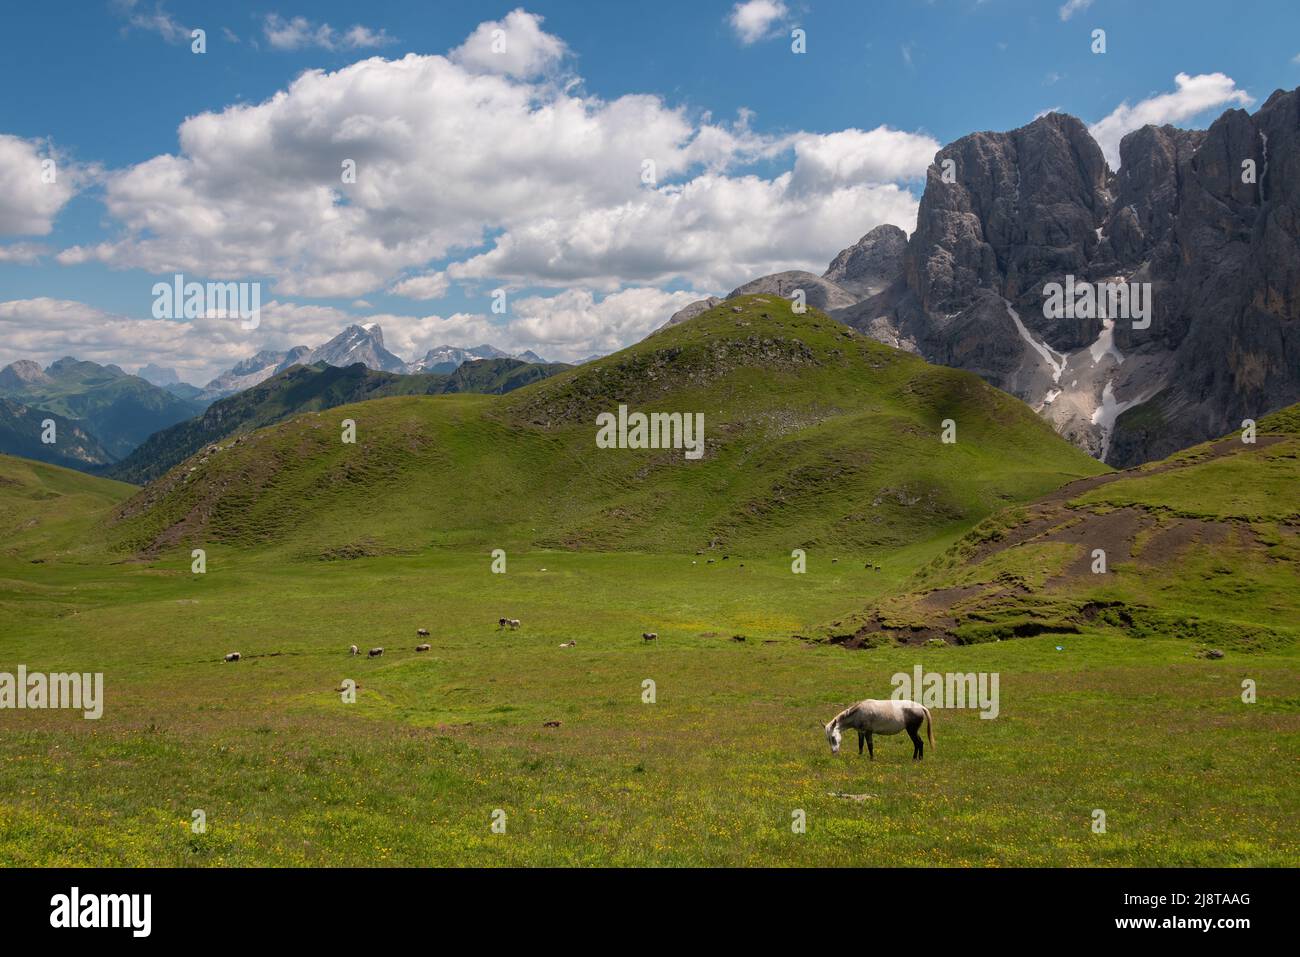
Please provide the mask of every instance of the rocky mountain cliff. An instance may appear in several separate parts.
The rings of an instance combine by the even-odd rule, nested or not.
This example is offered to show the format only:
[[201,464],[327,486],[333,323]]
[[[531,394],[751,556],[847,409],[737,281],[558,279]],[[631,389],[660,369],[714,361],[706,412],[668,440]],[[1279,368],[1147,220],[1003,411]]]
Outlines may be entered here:
[[884,224],[874,228],[856,243],[837,254],[821,279],[831,282],[859,299],[870,297],[884,290],[901,274],[908,241],[907,233],[893,224]]
[[[1012,132],[975,132],[941,149],[930,169],[911,239],[894,226],[879,226],[836,256],[822,277],[798,270],[761,277],[732,290],[727,299],[755,292],[788,297],[801,288],[808,302],[885,343],[920,354],[932,362],[972,371],[1031,405],[1065,437],[1111,465],[1126,466],[1170,455],[1300,399],[1300,93],[1277,91],[1254,113],[1230,109],[1204,131],[1148,126],[1129,133],[1120,143],[1120,170],[1112,171],[1084,123],[1054,112]],[[713,298],[689,304],[660,328],[686,321],[717,304]]]
[[295,365],[310,365],[319,362],[338,367],[345,367],[359,362],[372,370],[399,373],[407,371],[407,364],[384,347],[382,330],[377,324],[352,324],[318,347],[297,346],[285,351],[263,350],[236,365],[207,384],[201,397],[209,402],[246,390]]
[[297,346],[285,351],[263,350],[238,363],[229,370],[207,383],[201,397],[209,402],[255,386],[281,371],[295,364],[300,364],[312,350],[306,346]]
[[395,373],[406,372],[406,362],[386,349],[384,345],[382,330],[375,322],[363,325],[353,324],[300,360],[301,364],[310,365],[321,361],[333,366],[344,367],[360,362],[371,370]]
[[[1079,119],[1052,113],[1009,133],[974,133],[937,153],[899,273],[884,291],[832,314],[876,337],[940,363],[970,370],[1028,402],[1074,442],[1115,466],[1141,463],[1226,432],[1300,397],[1300,93],[1278,91],[1254,114],[1230,109],[1203,132],[1144,126],[1122,139],[1120,171],[1110,171],[1098,146]],[[1149,284],[1150,318],[1111,314],[1113,304],[1048,312],[1048,284],[1069,284]]]

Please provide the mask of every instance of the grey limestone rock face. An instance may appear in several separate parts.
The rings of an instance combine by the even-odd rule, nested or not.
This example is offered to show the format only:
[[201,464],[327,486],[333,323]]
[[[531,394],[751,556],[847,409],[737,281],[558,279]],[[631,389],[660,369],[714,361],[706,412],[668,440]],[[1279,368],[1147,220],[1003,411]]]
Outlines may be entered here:
[[[833,315],[887,343],[909,342],[928,360],[968,369],[1035,406],[1065,435],[1114,466],[1134,465],[1240,428],[1242,421],[1298,401],[1300,391],[1300,93],[1278,91],[1254,114],[1230,109],[1203,132],[1148,126],[1129,133],[1120,143],[1120,171],[1112,172],[1084,124],[1072,117],[1052,113],[1010,133],[974,133],[937,153],[899,275],[883,291]],[[1151,321],[1144,330],[1127,317],[1046,315],[1045,287],[1069,277],[1087,283],[1150,283]],[[944,179],[945,159],[954,176]]]
[[832,262],[822,277],[858,298],[866,298],[880,293],[899,277],[907,247],[907,235],[902,229],[891,224],[883,224],[874,228],[853,245],[841,251]]

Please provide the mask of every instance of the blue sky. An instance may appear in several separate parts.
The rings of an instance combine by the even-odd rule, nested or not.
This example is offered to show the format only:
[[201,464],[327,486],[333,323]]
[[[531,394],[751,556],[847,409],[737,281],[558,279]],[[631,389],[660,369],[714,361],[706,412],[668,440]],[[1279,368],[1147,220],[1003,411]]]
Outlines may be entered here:
[[[153,360],[197,381],[264,346],[315,345],[350,321],[380,321],[392,348],[406,358],[444,341],[467,346],[483,340],[567,360],[638,339],[696,294],[718,293],[765,270],[818,266],[880,221],[909,222],[932,149],[972,131],[1010,129],[1056,108],[1118,133],[1145,120],[1198,127],[1233,105],[1256,109],[1274,89],[1300,86],[1300,6],[1292,3],[1094,0],[1063,16],[1063,0],[806,0],[762,0],[743,19],[733,3],[390,3],[254,4],[88,0],[5,5],[0,33],[0,177],[23,177],[0,203],[0,361],[76,354],[133,368]],[[152,285],[177,268],[189,278],[262,281],[266,321],[252,334],[223,319],[186,324],[151,318]],[[57,156],[61,190],[31,192],[28,159]],[[359,154],[357,189],[341,186],[333,171],[349,152]],[[503,28],[512,61],[485,52],[493,23]],[[510,311],[492,315],[489,292],[507,289]],[[654,183],[638,182],[641,157],[658,161]],[[790,52],[793,28],[806,30],[807,53]],[[191,53],[192,28],[206,30],[206,53]],[[1090,51],[1095,28],[1106,29],[1106,53]],[[191,116],[193,142],[182,148],[177,129]],[[304,71],[322,71],[316,81],[293,85]]]

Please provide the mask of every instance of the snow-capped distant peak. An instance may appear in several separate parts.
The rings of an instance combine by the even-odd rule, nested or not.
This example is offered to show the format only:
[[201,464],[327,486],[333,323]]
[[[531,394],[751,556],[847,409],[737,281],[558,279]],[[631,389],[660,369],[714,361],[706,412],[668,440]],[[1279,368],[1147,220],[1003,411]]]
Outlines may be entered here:
[[444,344],[429,350],[423,357],[408,364],[407,369],[413,373],[425,372],[440,373],[450,373],[467,361],[502,358],[513,358],[528,362],[540,363],[545,361],[528,350],[519,354],[510,354],[487,343],[469,347],[460,347]]

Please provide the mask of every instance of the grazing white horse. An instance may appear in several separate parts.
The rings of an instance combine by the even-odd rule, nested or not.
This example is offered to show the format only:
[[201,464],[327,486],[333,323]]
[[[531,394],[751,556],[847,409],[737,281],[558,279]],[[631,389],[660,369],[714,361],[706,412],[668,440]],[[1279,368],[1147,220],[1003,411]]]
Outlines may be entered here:
[[918,732],[923,721],[930,746],[934,746],[930,709],[909,699],[887,700],[865,699],[847,708],[825,725],[825,733],[833,753],[838,753],[843,729],[853,729],[858,731],[860,755],[865,742],[871,759],[874,760],[873,734],[891,735],[906,730],[914,745],[913,760],[923,760],[924,744]]

